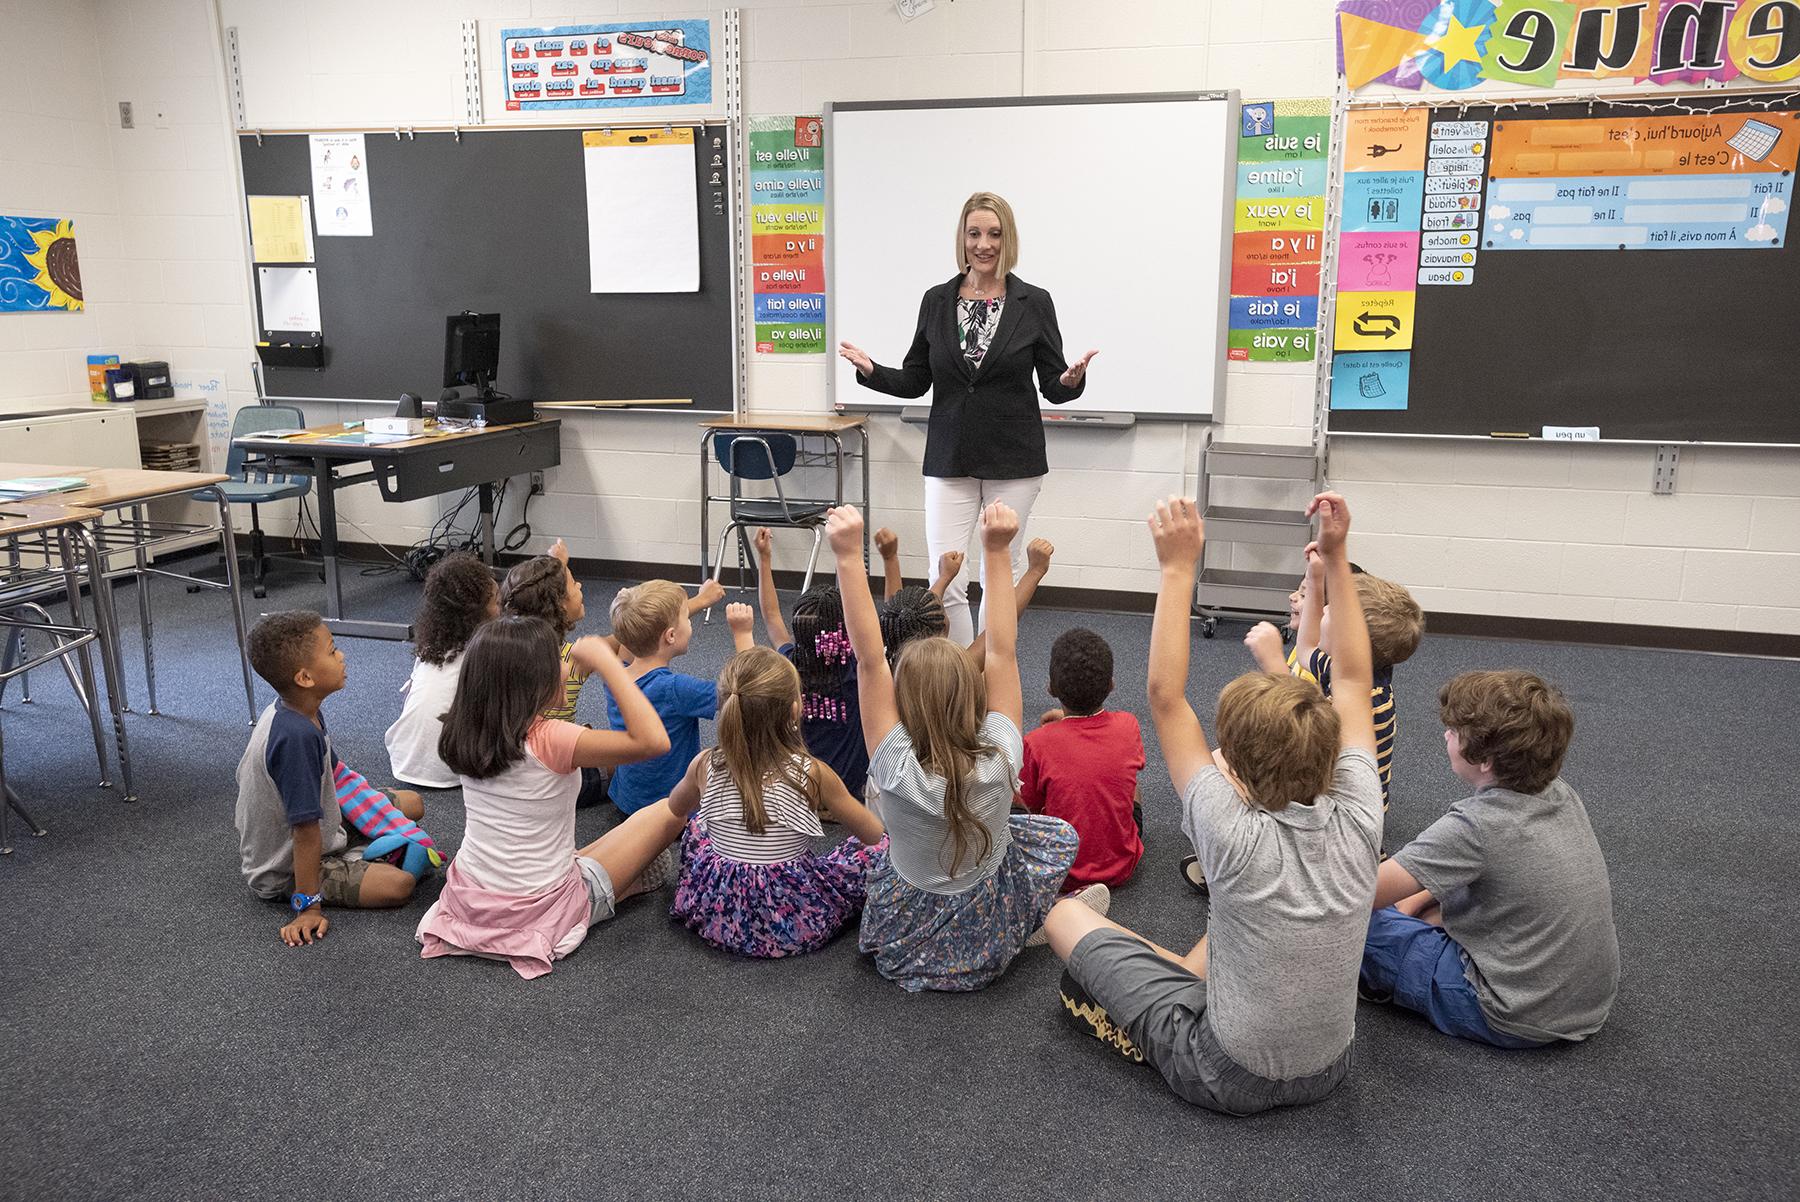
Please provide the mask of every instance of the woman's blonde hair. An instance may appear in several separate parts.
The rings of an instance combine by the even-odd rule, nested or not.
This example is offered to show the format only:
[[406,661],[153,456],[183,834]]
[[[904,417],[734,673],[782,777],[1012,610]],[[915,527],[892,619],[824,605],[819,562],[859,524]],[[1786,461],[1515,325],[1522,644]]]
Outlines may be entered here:
[[1335,710],[1316,685],[1284,673],[1253,672],[1240,676],[1227,685],[1218,698],[1215,727],[1223,755],[1248,794],[1248,802],[1266,811],[1280,811],[1292,803],[1309,801],[1330,789],[1340,738],[1340,722]]
[[716,721],[717,745],[711,753],[709,769],[727,771],[740,797],[744,826],[753,834],[763,834],[769,821],[763,802],[764,784],[775,778],[797,789],[816,810],[819,800],[817,785],[803,767],[806,752],[794,710],[801,694],[799,675],[791,662],[772,648],[757,646],[737,653],[724,665],[718,680],[719,708]]
[[969,269],[964,237],[970,213],[985,210],[995,213],[1001,226],[1002,239],[997,270],[998,278],[1003,279],[1013,270],[1018,260],[1019,242],[1013,210],[1006,200],[993,193],[983,191],[972,194],[964,204],[955,230],[955,257],[960,271],[966,273]]
[[969,807],[965,797],[965,778],[972,772],[977,758],[995,753],[995,749],[980,739],[980,725],[988,709],[985,680],[962,648],[948,638],[930,636],[907,644],[899,657],[894,681],[898,715],[910,738],[916,758],[925,770],[944,779],[944,812],[950,828],[948,875],[956,875],[971,852],[977,864],[991,851],[991,835]]

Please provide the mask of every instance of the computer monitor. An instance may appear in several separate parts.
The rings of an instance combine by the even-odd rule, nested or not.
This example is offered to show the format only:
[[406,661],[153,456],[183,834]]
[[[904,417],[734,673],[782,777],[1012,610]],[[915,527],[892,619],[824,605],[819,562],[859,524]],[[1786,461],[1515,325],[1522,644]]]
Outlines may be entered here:
[[482,314],[466,312],[447,317],[443,385],[447,389],[471,384],[484,394],[489,391],[497,371],[500,341],[500,314]]

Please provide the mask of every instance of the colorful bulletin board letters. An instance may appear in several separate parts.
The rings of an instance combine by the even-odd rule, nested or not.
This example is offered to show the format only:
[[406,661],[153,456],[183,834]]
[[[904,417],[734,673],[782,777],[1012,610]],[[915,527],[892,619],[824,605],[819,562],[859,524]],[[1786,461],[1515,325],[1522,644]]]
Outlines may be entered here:
[[1800,150],[1800,112],[1762,112],[1674,116],[1619,117],[1578,121],[1498,121],[1493,142],[1484,247],[1491,250],[1770,249],[1783,245],[1793,173]]
[[1323,237],[1325,180],[1330,124],[1330,102],[1322,99],[1245,102],[1241,109],[1231,289],[1228,359],[1236,361],[1305,362],[1314,358]]
[[78,311],[84,310],[84,295],[72,221],[67,219],[0,216],[0,312],[26,312],[51,310]]
[[501,59],[508,111],[706,104],[713,98],[709,24],[706,20],[656,21],[502,29]]
[[825,152],[822,119],[817,116],[752,116],[750,126],[752,210],[752,283],[756,352],[766,354],[821,353],[825,350],[824,215]]
[[1657,85],[1687,85],[1743,79],[1776,84],[1800,77],[1800,4],[1792,0],[1517,0],[1339,0],[1338,9],[1339,71],[1353,91],[1375,83],[1411,89],[1465,90],[1487,82],[1548,88],[1616,76]]

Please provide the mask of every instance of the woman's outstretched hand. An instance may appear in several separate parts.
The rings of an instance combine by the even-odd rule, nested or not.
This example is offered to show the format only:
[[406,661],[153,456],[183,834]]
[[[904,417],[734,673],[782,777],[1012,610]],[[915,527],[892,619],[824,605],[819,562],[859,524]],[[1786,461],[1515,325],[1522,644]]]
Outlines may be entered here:
[[1099,351],[1089,350],[1075,362],[1071,364],[1059,378],[1062,385],[1070,387],[1075,387],[1083,381],[1088,364]]
[[874,364],[870,357],[859,348],[848,342],[840,342],[839,355],[854,365],[860,375],[867,376],[872,375]]

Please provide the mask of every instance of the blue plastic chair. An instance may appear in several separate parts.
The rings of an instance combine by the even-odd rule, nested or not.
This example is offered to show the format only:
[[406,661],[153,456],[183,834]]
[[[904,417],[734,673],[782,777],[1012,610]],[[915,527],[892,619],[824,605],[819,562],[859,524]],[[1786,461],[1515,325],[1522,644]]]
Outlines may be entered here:
[[[730,480],[729,520],[720,537],[713,576],[716,581],[722,576],[724,548],[735,531],[744,540],[746,527],[812,529],[813,543],[801,591],[811,588],[817,554],[822,541],[826,514],[835,500],[787,497],[781,479],[794,469],[797,457],[797,440],[790,434],[771,431],[720,431],[713,434],[713,456]],[[775,497],[746,497],[741,487],[745,481],[772,481]]]
[[254,597],[266,597],[265,577],[268,559],[257,509],[258,505],[308,495],[313,481],[308,474],[275,474],[259,468],[245,469],[246,452],[236,439],[271,429],[293,429],[306,426],[304,414],[297,407],[277,405],[255,405],[241,408],[234,417],[225,472],[234,479],[194,493],[196,499],[216,502],[221,497],[233,504],[249,504],[251,511],[251,577]]

